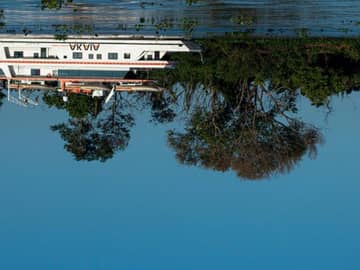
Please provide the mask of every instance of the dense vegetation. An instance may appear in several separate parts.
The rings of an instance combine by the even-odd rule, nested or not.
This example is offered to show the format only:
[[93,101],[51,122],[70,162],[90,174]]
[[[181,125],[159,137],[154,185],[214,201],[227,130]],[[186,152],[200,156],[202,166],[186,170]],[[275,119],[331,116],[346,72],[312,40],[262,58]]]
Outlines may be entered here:
[[259,179],[291,170],[296,163],[307,153],[312,157],[316,156],[317,145],[322,142],[322,136],[316,128],[296,119],[296,99],[299,94],[307,97],[315,106],[327,105],[332,95],[348,93],[359,88],[360,84],[359,55],[359,39],[266,39],[238,38],[230,36],[219,38],[201,40],[204,63],[199,58],[192,55],[183,55],[176,57],[178,64],[177,69],[153,74],[170,90],[181,89],[181,94],[176,93],[187,113],[187,119],[184,132],[172,130],[168,134],[169,146],[175,151],[177,159],[184,164],[201,166],[222,171],[233,169],[239,176],[250,179]]
[[86,160],[88,161],[99,160],[103,162],[113,157],[116,151],[123,150],[127,147],[130,137],[130,129],[134,124],[134,118],[128,113],[122,112],[123,101],[116,96],[110,108],[102,105],[103,100],[84,95],[71,94],[68,98],[68,102],[65,103],[59,93],[55,92],[53,93],[48,93],[43,96],[43,101],[50,107],[55,107],[58,109],[64,109],[68,111],[70,118],[67,123],[58,124],[51,126],[51,130],[57,131],[65,142],[65,149],[73,154],[76,160]]
[[180,55],[173,60],[178,61],[178,69],[155,75],[162,80],[168,86],[179,82],[193,89],[200,84],[208,88],[213,85],[224,94],[231,92],[240,80],[252,81],[258,83],[269,82],[274,90],[285,90],[289,92],[296,92],[299,88],[302,94],[311,100],[314,105],[318,106],[325,105],[332,95],[348,93],[359,88],[360,84],[360,39],[344,39],[298,38],[289,39],[267,38],[235,38],[231,36],[227,38],[204,39],[199,41],[203,48],[204,66],[201,62],[200,58],[189,55]]
[[297,110],[296,100],[299,95],[307,97],[314,106],[324,106],[329,104],[332,95],[345,94],[358,89],[360,85],[359,54],[359,39],[258,39],[229,36],[220,38],[206,39],[198,41],[203,46],[203,55],[174,55],[172,59],[178,61],[177,68],[150,73],[167,90],[162,93],[139,93],[128,96],[119,94],[110,107],[102,106],[103,101],[84,96],[70,96],[70,101],[65,105],[57,93],[45,95],[43,100],[51,106],[67,110],[71,118],[68,122],[53,126],[52,130],[57,131],[66,142],[65,148],[73,154],[77,160],[99,160],[104,161],[112,157],[116,151],[125,149],[130,138],[130,130],[134,123],[132,112],[135,107],[142,110],[147,108],[151,110],[152,120],[158,123],[171,122],[178,118],[185,119],[184,130],[169,130],[167,138],[169,146],[173,150],[179,162],[188,165],[194,165],[221,171],[234,170],[241,178],[252,179],[263,179],[279,173],[289,172],[307,153],[311,158],[316,158],[317,146],[323,141],[321,133],[317,128],[302,121],[296,116]]

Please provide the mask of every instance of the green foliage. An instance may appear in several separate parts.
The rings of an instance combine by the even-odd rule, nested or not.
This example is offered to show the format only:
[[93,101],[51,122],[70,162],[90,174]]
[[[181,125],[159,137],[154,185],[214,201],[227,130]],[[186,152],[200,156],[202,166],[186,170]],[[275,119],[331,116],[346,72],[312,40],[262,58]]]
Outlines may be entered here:
[[61,137],[65,142],[64,148],[74,156],[76,160],[92,161],[97,160],[104,162],[112,157],[117,151],[124,150],[127,146],[130,139],[130,129],[134,124],[134,120],[132,116],[122,111],[115,97],[112,107],[102,111],[101,106],[102,100],[83,95],[71,94],[69,96],[68,102],[64,103],[62,97],[59,93],[46,93],[43,97],[44,102],[50,107],[54,107],[60,109],[67,110],[71,118],[67,122],[51,126],[51,130],[59,133]]
[[104,162],[112,157],[118,150],[123,150],[127,147],[130,137],[130,129],[134,123],[132,116],[128,114],[116,113],[102,119],[87,117],[79,119],[75,118],[69,120],[69,122],[51,126],[51,130],[59,133],[62,139],[66,142],[64,147],[68,152],[72,153],[76,160],[81,161],[93,161],[97,160]]
[[189,36],[191,36],[195,28],[198,24],[198,21],[194,19],[183,18],[182,24],[182,28],[185,34]]
[[41,0],[41,8],[44,9],[60,9],[64,4],[68,3],[72,3],[74,1],[72,0]]
[[268,81],[277,89],[286,89],[291,92],[300,89],[302,94],[310,99],[313,104],[319,106],[326,104],[332,95],[347,93],[353,89],[358,89],[360,85],[360,44],[359,39],[314,39],[306,38],[292,39],[240,38],[229,37],[199,40],[202,45],[205,64],[201,64],[199,57],[195,59],[193,55],[183,56],[177,56],[173,59],[179,63],[175,70],[168,72],[164,75],[154,74],[157,78],[166,77],[165,84],[169,87],[177,82],[184,86],[191,85],[191,89],[195,89],[199,84],[205,88],[214,87],[222,93],[231,92],[238,83],[240,78],[249,81],[263,82]]
[[243,26],[247,26],[251,25],[255,22],[255,18],[252,16],[243,14],[239,14],[241,15],[231,17],[230,21],[235,24],[241,25]]
[[163,72],[159,71],[152,74],[166,87],[175,91],[180,87],[187,114],[186,128],[182,133],[172,129],[168,134],[168,142],[180,163],[208,168],[221,171],[234,170],[241,178],[252,179],[264,179],[276,174],[288,172],[307,154],[311,157],[316,157],[317,147],[322,141],[322,135],[316,128],[297,119],[295,115],[297,111],[296,98],[299,93],[309,98],[314,105],[319,106],[326,104],[332,95],[348,93],[360,87],[360,51],[358,39],[311,39],[306,37],[290,39],[241,38],[230,36],[218,38],[199,40],[202,46],[204,63],[194,55],[177,55],[173,59],[179,61],[176,69]]
[[71,119],[68,124],[61,124],[52,126],[51,130],[59,132],[62,139],[67,142],[64,147],[65,149],[73,154],[76,160],[85,160],[89,161],[96,160],[104,161],[113,156],[113,151],[110,145],[109,141],[99,135],[96,131],[95,133],[91,122],[84,119]]
[[57,24],[52,26],[55,30],[54,38],[58,40],[65,40],[69,37],[67,36],[72,34],[75,35],[91,34],[94,34],[94,26],[89,24],[76,24],[72,25],[60,24]]
[[157,33],[158,32],[165,32],[169,29],[173,27],[173,23],[174,23],[172,18],[164,18],[155,25]]
[[[306,96],[316,106],[326,105],[332,95],[348,93],[360,87],[360,43],[358,39],[318,39],[306,38],[282,39],[250,38],[243,36],[230,35],[226,37],[198,40],[203,50],[202,59],[196,54],[175,54],[170,58],[178,63],[175,69],[151,71],[148,75],[168,90],[163,93],[149,93],[141,95],[137,102],[143,102],[143,108],[150,108],[153,122],[164,123],[173,121],[178,114],[185,112],[185,127],[183,131],[172,130],[168,132],[168,144],[175,152],[179,163],[223,171],[233,170],[240,178],[251,179],[262,179],[290,171],[307,155],[314,159],[323,137],[318,129],[296,118],[297,107],[296,102],[298,95]],[[104,161],[112,157],[116,151],[124,150],[130,138],[130,129],[134,124],[132,116],[125,112],[126,107],[118,105],[116,99],[110,112],[98,114],[94,112],[98,106],[94,100],[86,96],[69,97],[69,103],[63,104],[60,94],[45,94],[44,101],[50,106],[67,110],[72,117],[68,122],[53,127],[66,142],[65,147],[78,160],[97,160]]]
[[[222,98],[217,98],[215,107],[210,109],[198,108],[191,113],[183,132],[173,130],[168,133],[168,144],[176,153],[177,160],[182,164],[199,166],[220,171],[234,170],[241,178],[254,180],[267,178],[277,174],[290,172],[306,153],[311,157],[315,157],[317,150],[317,145],[322,142],[322,137],[317,129],[285,114],[287,111],[291,111],[295,101],[294,96],[286,94],[271,97],[276,101],[260,98],[271,95],[272,91],[263,89],[259,90],[239,88],[234,93],[230,102]],[[272,104],[265,110],[265,104]],[[239,95],[243,98],[238,99]]]
[[61,94],[55,92],[49,93],[45,93],[43,97],[43,101],[50,107],[54,107],[58,109],[66,110],[69,113],[70,117],[77,118],[83,118],[89,115],[96,114],[96,110],[99,106],[98,107],[99,100],[86,95],[70,94],[68,97],[68,102],[64,102]]

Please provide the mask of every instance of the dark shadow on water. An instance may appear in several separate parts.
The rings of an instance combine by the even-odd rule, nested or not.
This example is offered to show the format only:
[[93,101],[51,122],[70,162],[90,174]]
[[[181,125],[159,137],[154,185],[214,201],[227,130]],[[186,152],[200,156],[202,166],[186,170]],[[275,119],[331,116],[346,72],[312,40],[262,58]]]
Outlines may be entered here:
[[0,109],[3,104],[3,101],[6,96],[4,93],[0,92]]

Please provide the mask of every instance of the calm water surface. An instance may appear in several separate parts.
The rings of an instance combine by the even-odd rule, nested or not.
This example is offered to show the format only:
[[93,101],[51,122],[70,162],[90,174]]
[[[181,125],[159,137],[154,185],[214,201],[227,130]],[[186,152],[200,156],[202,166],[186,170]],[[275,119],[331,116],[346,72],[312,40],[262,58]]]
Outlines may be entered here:
[[[7,101],[8,92],[4,89],[0,91],[0,169],[0,269],[67,269],[331,269],[360,269],[360,237],[360,173],[358,167],[360,128],[360,56],[357,19],[360,8],[359,1],[201,1],[189,7],[182,1],[77,1],[58,10],[41,10],[40,1],[29,0],[0,3],[4,13],[2,32],[21,32],[25,27],[34,32],[53,32],[52,24],[92,24],[99,33],[156,33],[156,24],[167,18],[175,24],[186,18],[198,20],[194,35],[203,36],[208,32],[218,33],[219,38],[196,40],[203,48],[202,62],[199,55],[172,55],[178,63],[177,69],[147,73],[165,89],[161,94],[119,94],[106,105],[103,100],[79,95],[70,96],[71,102],[65,104],[57,91],[23,92],[26,97],[39,100],[39,106],[19,106]],[[272,34],[272,38],[253,39],[237,34],[222,36],[224,32],[243,31],[251,27],[261,35]],[[246,26],[232,23],[242,15],[253,22]],[[159,32],[174,34],[183,33],[179,25]],[[296,39],[278,39],[273,36],[289,34],[302,36]],[[338,37],[308,39],[307,34]],[[119,25],[126,25],[126,29],[117,29]]]
[[[254,31],[259,34],[278,35],[292,35],[300,29],[306,29],[311,35],[332,36],[357,36],[360,31],[358,13],[360,9],[360,2],[355,0],[347,0],[339,1],[331,0],[299,1],[267,0],[241,1],[211,1],[203,0],[189,6],[183,0],[147,1],[83,0],[75,1],[69,5],[63,5],[62,10],[46,9],[41,12],[41,0],[15,0],[13,1],[4,1],[0,4],[0,8],[4,9],[7,27],[3,31],[20,31],[24,28],[30,29],[34,32],[52,32],[52,24],[89,24],[93,26],[95,32],[106,33],[155,33],[157,29],[156,25],[160,24],[165,21],[172,25],[165,31],[159,31],[168,34],[183,34],[182,23],[184,18],[196,21],[195,35],[202,36],[208,33],[218,33],[236,31]],[[250,24],[238,24],[234,19],[241,15],[252,18]]]

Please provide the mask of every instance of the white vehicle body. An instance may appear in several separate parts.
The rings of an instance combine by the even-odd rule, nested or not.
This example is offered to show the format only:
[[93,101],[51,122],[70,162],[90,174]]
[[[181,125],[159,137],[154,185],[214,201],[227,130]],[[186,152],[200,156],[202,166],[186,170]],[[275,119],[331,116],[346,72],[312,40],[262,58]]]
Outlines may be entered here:
[[7,79],[26,78],[47,78],[76,77],[109,78],[120,77],[131,70],[152,69],[159,69],[173,67],[174,63],[162,59],[165,54],[175,52],[200,52],[200,48],[195,44],[177,37],[163,37],[109,36],[100,36],[96,37],[84,36],[79,37],[71,36],[64,40],[57,40],[52,36],[44,35],[34,36],[0,35],[0,76]]

